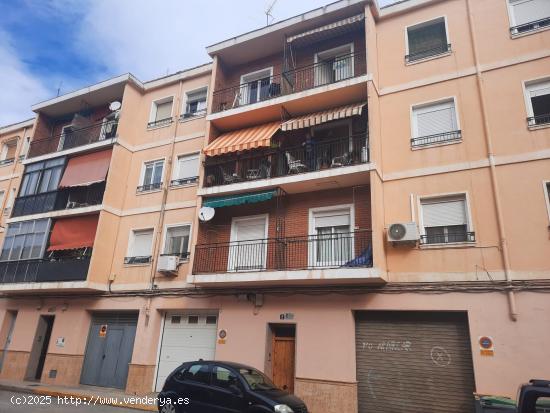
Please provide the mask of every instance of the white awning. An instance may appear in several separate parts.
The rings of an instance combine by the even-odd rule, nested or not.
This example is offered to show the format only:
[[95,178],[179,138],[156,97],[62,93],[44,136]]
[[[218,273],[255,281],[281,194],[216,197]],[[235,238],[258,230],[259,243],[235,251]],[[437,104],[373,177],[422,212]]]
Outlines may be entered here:
[[322,32],[332,30],[351,25],[354,23],[364,20],[365,16],[363,13],[357,15],[349,17],[345,19],[335,22],[319,27],[291,36],[287,38],[287,42],[291,43],[296,40]]
[[293,118],[281,124],[281,131],[288,131],[306,128],[328,122],[346,118],[353,116],[358,116],[362,114],[363,109],[367,104],[363,102],[330,109],[323,111],[309,114]]

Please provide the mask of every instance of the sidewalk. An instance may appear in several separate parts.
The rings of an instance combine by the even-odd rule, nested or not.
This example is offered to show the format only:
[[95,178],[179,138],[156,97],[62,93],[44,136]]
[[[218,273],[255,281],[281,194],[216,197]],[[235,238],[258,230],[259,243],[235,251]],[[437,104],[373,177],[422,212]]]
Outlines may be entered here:
[[121,390],[116,389],[88,386],[71,387],[63,386],[49,385],[36,382],[6,380],[2,379],[0,382],[0,390],[51,396],[56,397],[78,398],[84,403],[92,405],[97,404],[134,409],[144,411],[149,411],[158,412],[157,408],[155,404],[140,404],[139,400],[131,401],[132,398],[137,399],[152,398],[156,397],[156,393],[151,393],[146,396],[135,396],[128,394]]

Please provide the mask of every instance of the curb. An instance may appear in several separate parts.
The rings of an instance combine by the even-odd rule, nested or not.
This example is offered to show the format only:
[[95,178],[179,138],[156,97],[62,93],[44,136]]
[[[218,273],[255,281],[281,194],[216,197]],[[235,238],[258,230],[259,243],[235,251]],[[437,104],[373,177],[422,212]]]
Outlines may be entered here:
[[[69,397],[79,398],[85,401],[95,396],[88,394],[71,391],[66,391],[49,389],[46,387],[40,387],[30,388],[27,386],[20,386],[0,384],[0,390],[40,395],[56,397]],[[158,412],[156,406],[140,404],[133,404],[121,402],[116,403],[114,402],[110,402],[106,403],[102,403],[96,404],[102,406],[108,406],[131,409],[145,411]],[[108,399],[117,396],[98,396]],[[126,397],[140,397],[138,396],[126,395]],[[93,402],[90,406],[94,406]]]

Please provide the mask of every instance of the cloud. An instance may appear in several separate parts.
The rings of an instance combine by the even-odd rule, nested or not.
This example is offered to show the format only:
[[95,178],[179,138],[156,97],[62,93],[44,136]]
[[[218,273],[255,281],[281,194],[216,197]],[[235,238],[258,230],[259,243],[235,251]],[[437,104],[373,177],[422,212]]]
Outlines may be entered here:
[[18,122],[33,116],[30,106],[41,99],[45,99],[51,93],[38,78],[31,74],[19,57],[10,37],[6,32],[0,31],[0,112],[0,125],[4,125]]

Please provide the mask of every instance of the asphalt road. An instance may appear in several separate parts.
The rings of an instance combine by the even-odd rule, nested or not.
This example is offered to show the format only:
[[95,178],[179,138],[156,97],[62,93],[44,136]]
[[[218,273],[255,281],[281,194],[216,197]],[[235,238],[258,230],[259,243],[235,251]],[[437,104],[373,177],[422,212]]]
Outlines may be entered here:
[[59,404],[56,397],[52,397],[50,401],[43,397],[41,399],[34,395],[23,393],[17,393],[6,391],[0,391],[0,413],[22,412],[53,413],[74,413],[139,413],[139,410],[130,409],[107,406],[87,406],[71,404]]

